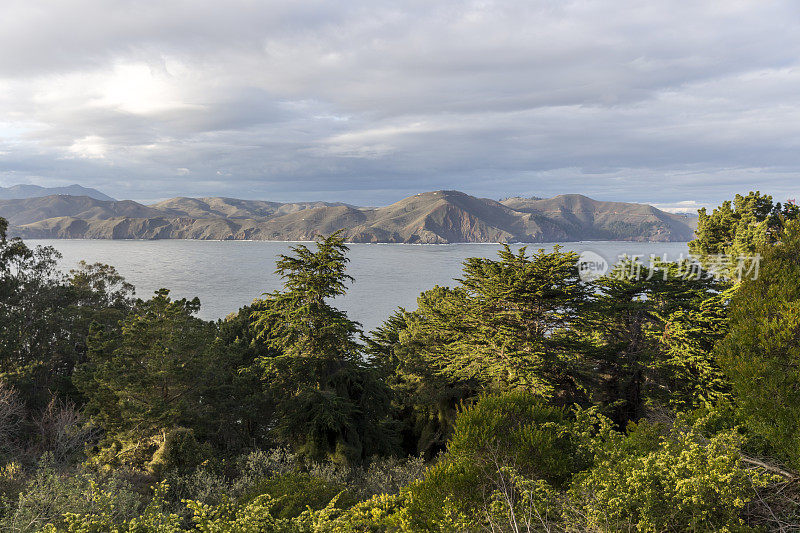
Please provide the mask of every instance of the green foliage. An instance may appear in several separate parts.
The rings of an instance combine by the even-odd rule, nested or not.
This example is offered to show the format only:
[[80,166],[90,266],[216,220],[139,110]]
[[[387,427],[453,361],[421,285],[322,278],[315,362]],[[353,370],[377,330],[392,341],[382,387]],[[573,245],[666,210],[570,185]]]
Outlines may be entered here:
[[103,490],[93,486],[83,494],[83,497],[95,503],[96,509],[86,513],[68,513],[64,515],[63,524],[50,524],[43,530],[47,533],[178,533],[186,530],[182,526],[182,520],[179,515],[164,511],[165,504],[163,496],[168,488],[164,483],[154,487],[154,495],[141,514],[130,518],[119,518],[120,504],[116,501],[114,491]]
[[344,467],[327,463],[318,463],[308,466],[308,471],[313,475],[331,482],[338,483],[347,487],[349,493],[354,495],[363,500],[382,494],[394,495],[400,492],[415,481],[423,478],[427,467],[426,462],[420,457],[412,457],[399,458],[393,457],[380,458],[376,457],[371,459],[368,465],[356,467]]
[[[23,489],[26,481],[22,465],[15,460],[10,462],[6,462],[4,467],[0,471],[0,501],[3,507],[9,507],[9,500],[16,497]],[[0,511],[0,516],[6,513]]]
[[747,531],[739,515],[757,488],[765,486],[773,477],[745,469],[740,460],[740,438],[734,431],[725,431],[707,438],[695,427],[677,425],[669,431],[646,423],[631,427],[628,436],[609,432],[602,446],[597,449],[594,468],[577,476],[570,491],[571,502],[566,518],[576,530],[623,531],[631,530],[647,532],[676,531]]
[[[424,481],[412,485],[409,512],[417,525],[424,528],[442,527],[456,516],[477,519],[475,526],[482,524],[490,509],[499,512],[497,502],[505,499],[509,507],[505,510],[512,511],[520,506],[540,505],[544,494],[552,494],[576,473],[589,465],[587,452],[583,448],[581,422],[563,409],[546,405],[534,394],[521,392],[508,392],[503,394],[483,397],[475,405],[464,410],[457,418],[455,431],[444,458],[427,472]],[[518,490],[508,488],[519,484]],[[443,499],[449,503],[442,507]]]
[[81,472],[61,471],[45,461],[27,482],[11,508],[0,519],[0,530],[18,533],[40,531],[49,523],[60,526],[65,526],[64,516],[71,513],[84,515],[100,512],[106,513],[109,521],[114,523],[137,517],[144,507],[143,498],[133,490],[130,484],[116,477],[98,477]]
[[4,232],[0,241],[0,379],[15,387],[30,408],[41,409],[56,395],[78,400],[71,376],[75,366],[86,357],[86,341],[92,322],[103,324],[112,329],[129,308],[132,286],[124,281],[113,268],[106,265],[88,265],[84,263],[68,277],[56,268],[61,255],[52,247],[29,248],[19,239],[7,239]]
[[[0,218],[0,529],[12,531],[132,532],[625,531],[743,531],[750,527],[796,529],[800,498],[791,468],[800,467],[800,374],[794,370],[800,327],[800,225],[795,208],[772,205],[770,198],[754,193],[701,218],[701,230],[692,246],[710,263],[712,254],[764,253],[761,277],[734,287],[707,274],[685,277],[688,263],[622,261],[609,276],[590,282],[579,281],[575,253],[501,249],[498,259],[468,259],[457,288],[436,287],[421,294],[415,311],[400,310],[368,338],[330,300],[345,293],[347,248],[339,234],[318,239],[315,251],[300,244],[276,263],[286,286],[215,324],[197,319],[198,300],[171,300],[165,289],[146,301],[131,301],[132,288],[108,265],[84,265],[67,276],[57,272],[54,249],[32,249],[5,235],[6,225]],[[407,455],[396,457],[398,432]]]
[[663,355],[655,365],[662,377],[659,384],[664,392],[656,396],[664,404],[677,411],[714,405],[730,397],[730,382],[720,368],[713,354],[714,345],[727,334],[729,301],[734,289],[725,289],[723,284],[710,284],[706,288],[686,297],[673,299],[680,303],[666,314],[658,315],[664,325],[658,342]]
[[462,333],[461,312],[465,306],[466,295],[463,290],[438,287],[424,292],[417,299],[418,309],[411,313],[397,313],[371,337],[370,354],[375,362],[381,369],[385,380],[393,391],[395,408],[402,422],[401,431],[403,449],[410,454],[423,454],[430,458],[443,449],[452,431],[458,408],[461,402],[477,396],[482,388],[476,376],[470,379],[454,379],[438,370],[430,361],[427,355],[430,348],[449,344]]
[[270,496],[274,501],[270,511],[276,518],[295,518],[308,508],[319,510],[325,508],[335,497],[339,496],[336,504],[348,507],[355,503],[354,498],[346,493],[346,487],[303,473],[287,473],[265,480],[244,496],[244,501],[249,501],[265,494]]
[[196,467],[211,456],[210,446],[200,444],[195,437],[193,430],[186,428],[175,428],[167,433],[163,442],[153,456],[152,460],[148,465],[148,469],[159,478],[166,472],[171,470],[186,471]]
[[[734,201],[726,201],[709,215],[705,208],[699,210],[699,219],[695,239],[689,243],[690,251],[695,254],[708,266],[720,266],[721,272],[735,278],[736,264],[740,256],[751,256],[759,249],[775,243],[782,228],[787,222],[800,217],[800,207],[790,204],[773,203],[771,196],[763,195],[756,191],[744,196],[736,194]],[[720,265],[714,256],[726,256]]]
[[438,300],[443,307],[416,324],[427,335],[435,335],[440,342],[427,344],[421,354],[426,362],[451,381],[476,380],[481,386],[497,390],[520,389],[527,390],[546,398],[559,394],[572,394],[575,388],[568,370],[576,364],[573,359],[578,340],[569,334],[568,326],[574,320],[577,307],[585,296],[583,287],[578,278],[577,255],[572,252],[562,253],[558,249],[550,253],[540,250],[529,257],[524,247],[515,255],[508,246],[499,252],[500,260],[473,258],[466,260],[460,289]]
[[[294,515],[305,509],[307,504],[315,508],[325,507],[333,497],[344,491],[337,501],[340,507],[358,500],[367,500],[380,495],[395,495],[416,480],[422,478],[427,466],[420,458],[398,459],[394,458],[372,459],[368,466],[357,465],[353,466],[324,463],[305,463],[297,456],[284,449],[275,449],[267,451],[259,450],[243,456],[229,464],[228,467],[211,464],[204,464],[189,473],[180,473],[173,470],[166,478],[170,488],[166,495],[169,501],[178,503],[184,500],[193,500],[216,507],[226,501],[244,504],[265,493],[274,496],[273,512],[296,504]],[[177,505],[172,509],[180,514],[185,514],[183,505]]]
[[586,296],[584,287],[578,279],[577,254],[556,249],[550,253],[540,250],[529,256],[523,246],[516,255],[506,245],[499,253],[499,260],[472,258],[466,260],[461,283],[469,297],[469,304],[463,315],[463,327],[467,334],[442,348],[440,353],[433,352],[433,361],[442,372],[457,378],[478,376],[501,390],[520,388],[548,398],[558,394],[574,395],[574,386],[568,369],[576,363],[573,358],[580,345],[577,338],[570,334],[569,326],[576,318],[577,308]]
[[123,321],[120,334],[105,328],[96,328],[89,340],[89,357],[76,379],[78,386],[88,399],[87,410],[113,435],[121,435],[137,440],[148,437],[165,428],[191,425],[203,415],[199,386],[207,363],[208,348],[214,339],[215,327],[193,316],[200,306],[198,299],[172,301],[167,290],[161,289],[148,301],[138,300],[133,310]]
[[728,385],[710,353],[714,344],[725,332],[727,313],[727,285],[707,272],[686,276],[691,267],[689,262],[669,263],[654,259],[648,265],[637,259],[626,258],[620,261],[610,274],[592,281],[592,296],[582,310],[579,327],[595,346],[586,352],[588,357],[595,360],[595,371],[589,379],[597,403],[601,404],[620,428],[643,417],[647,408],[659,404],[681,409],[714,403],[728,391]]
[[370,349],[373,358],[383,369],[394,392],[405,423],[403,430],[404,447],[408,452],[432,455],[441,450],[451,433],[458,404],[488,391],[525,390],[544,398],[552,398],[563,405],[586,398],[580,379],[587,369],[581,354],[587,345],[571,328],[587,295],[585,287],[578,278],[577,254],[540,250],[529,256],[523,247],[516,255],[506,246],[500,251],[498,260],[475,258],[466,261],[461,286],[454,288],[436,287],[421,294],[416,311],[394,315],[374,336]]
[[523,392],[509,392],[502,394],[482,397],[475,405],[467,408],[459,414],[453,436],[448,447],[448,457],[452,460],[487,470],[497,469],[508,465],[527,478],[542,479],[555,486],[560,486],[568,480],[573,473],[587,466],[576,441],[571,414],[561,408],[549,406],[532,394]]
[[195,502],[187,502],[187,506],[194,514],[193,521],[195,525],[195,530],[207,533],[221,533],[225,532],[246,533],[258,533],[265,532],[274,533],[303,531],[293,525],[294,520],[277,518],[271,513],[275,501],[270,495],[263,495],[244,505],[236,505],[232,503],[226,503],[216,506],[212,506]]
[[276,354],[265,343],[256,338],[252,317],[253,307],[248,306],[241,309],[218,324],[217,338],[210,349],[209,366],[203,371],[202,388],[205,414],[200,424],[194,426],[198,436],[211,442],[218,448],[230,453],[239,453],[253,446],[267,447],[272,444],[268,428],[274,416],[274,403],[269,396],[267,384],[262,381],[262,373],[258,361]]
[[486,521],[491,531],[534,531],[549,532],[561,526],[561,503],[559,494],[543,480],[532,480],[518,474],[513,468],[504,467],[499,470],[498,474],[503,481],[502,485],[492,494],[490,503],[485,508]]
[[176,533],[195,531],[210,533],[288,533],[385,531],[379,523],[390,524],[398,506],[394,497],[377,497],[348,511],[339,507],[340,498],[335,496],[327,505],[316,511],[306,506],[297,516],[291,518],[281,517],[281,499],[264,494],[242,503],[238,503],[228,500],[213,505],[191,500],[184,502],[191,518],[187,523],[180,515],[166,511],[167,503],[164,496],[170,488],[163,483],[154,487],[154,495],[140,516],[121,520],[117,517],[118,505],[111,493],[93,488],[84,495],[96,503],[94,510],[84,514],[68,513],[60,524],[51,524],[43,530],[49,533]]
[[763,436],[783,459],[789,460],[796,469],[800,467],[800,373],[798,366],[800,362],[800,245],[800,222],[792,222],[780,236],[778,244],[764,250],[759,279],[743,281],[731,302],[731,319],[729,333],[717,347],[716,353],[722,368],[731,380],[737,403],[750,428],[755,434]]
[[319,531],[330,533],[373,533],[411,531],[406,505],[407,499],[405,495],[395,495],[379,494],[348,509],[337,516],[318,524]]
[[275,404],[277,421],[276,432],[281,441],[295,447],[299,453],[313,459],[330,458],[341,463],[357,462],[375,453],[391,451],[394,446],[393,432],[388,419],[389,403],[388,391],[378,379],[376,373],[362,358],[363,347],[357,342],[356,336],[360,331],[358,324],[349,320],[345,313],[332,307],[326,300],[344,293],[346,281],[351,278],[345,274],[347,248],[338,233],[318,240],[316,253],[302,245],[292,248],[296,256],[281,256],[277,271],[284,279],[285,291],[272,293],[266,299],[254,304],[253,319],[258,336],[276,353],[260,358],[264,379],[268,382]]
[[268,337],[271,346],[284,357],[311,359],[309,372],[325,373],[333,363],[341,359],[352,358],[359,350],[355,335],[360,332],[358,324],[348,319],[345,313],[334,308],[327,303],[326,298],[333,298],[345,294],[347,282],[353,279],[346,273],[347,249],[338,233],[325,238],[318,238],[317,251],[313,252],[303,244],[291,248],[295,256],[280,255],[276,272],[284,281],[285,291],[270,294],[268,304],[254,311],[255,325],[260,337]]

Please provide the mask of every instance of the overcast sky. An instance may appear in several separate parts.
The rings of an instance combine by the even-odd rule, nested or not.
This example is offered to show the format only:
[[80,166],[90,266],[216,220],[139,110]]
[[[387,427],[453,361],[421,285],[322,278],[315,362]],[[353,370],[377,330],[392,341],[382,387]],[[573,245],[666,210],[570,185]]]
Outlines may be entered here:
[[227,196],[284,201],[318,199],[380,206],[424,190],[455,189],[492,198],[581,192],[599,199],[647,202],[669,207],[716,204],[736,193],[758,188],[781,200],[800,195],[800,2],[760,0],[430,1],[226,1],[3,0],[0,21],[0,186],[28,183],[50,186],[81,183],[116,197],[146,201],[174,196]]

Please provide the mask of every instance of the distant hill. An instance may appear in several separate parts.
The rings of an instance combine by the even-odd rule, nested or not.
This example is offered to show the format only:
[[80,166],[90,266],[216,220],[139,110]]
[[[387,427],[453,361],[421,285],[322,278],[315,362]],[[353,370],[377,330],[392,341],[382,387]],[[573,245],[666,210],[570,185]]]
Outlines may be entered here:
[[37,198],[31,198],[16,200],[0,200],[0,216],[7,219],[11,225],[26,225],[57,218],[70,217],[85,220],[105,220],[115,218],[152,218],[162,216],[166,213],[161,210],[151,208],[130,200],[120,201],[102,201],[86,196],[53,195]]
[[43,187],[35,185],[16,185],[5,188],[0,186],[0,200],[13,199],[22,199],[43,197],[53,195],[87,196],[98,200],[107,201],[114,201],[115,199],[93,188],[87,188],[76,184],[63,187]]
[[283,203],[254,200],[247,200],[219,197],[199,198],[177,197],[160,202],[151,206],[156,209],[163,209],[182,213],[186,216],[197,218],[261,218],[290,213],[309,208],[341,206],[347,204],[319,202]]
[[597,201],[581,195],[564,195],[549,199],[509,198],[499,201],[474,197],[458,191],[434,191],[415,195],[385,207],[367,208],[340,203],[314,202],[284,203],[226,198],[174,198],[148,206],[130,201],[102,201],[86,196],[51,196],[18,200],[0,200],[0,216],[9,219],[11,234],[32,238],[167,239],[171,238],[196,239],[311,240],[317,235],[342,230],[349,242],[430,243],[481,242],[548,242],[585,240],[686,241],[692,239],[693,231],[690,220],[680,215],[672,215],[645,204]]
[[545,217],[557,224],[572,238],[580,240],[645,240],[650,241],[673,240],[692,240],[694,227],[687,223],[686,217],[665,212],[646,204],[597,201],[582,195],[571,194],[558,196],[548,199],[534,199],[510,198],[503,200],[503,204],[518,211],[530,213]]

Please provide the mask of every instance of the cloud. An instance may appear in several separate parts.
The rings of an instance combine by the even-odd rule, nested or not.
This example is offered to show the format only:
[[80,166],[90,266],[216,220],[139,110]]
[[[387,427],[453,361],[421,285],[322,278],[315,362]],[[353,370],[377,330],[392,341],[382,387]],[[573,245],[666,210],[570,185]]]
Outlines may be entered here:
[[494,198],[517,194],[548,195],[577,191],[604,199],[712,204],[755,187],[780,197],[796,196],[800,138],[800,9],[794,1],[658,0],[651,2],[521,0],[504,2],[485,1],[405,2],[182,1],[145,4],[128,0],[84,0],[47,4],[8,0],[0,28],[0,183],[80,184],[97,187],[114,196],[138,199],[176,195],[220,195],[285,200],[318,198],[376,205],[424,190],[452,188]]
[[687,200],[669,204],[655,203],[650,204],[663,211],[674,213],[696,213],[700,208],[705,208],[711,211],[714,207],[706,204],[701,204],[693,200]]

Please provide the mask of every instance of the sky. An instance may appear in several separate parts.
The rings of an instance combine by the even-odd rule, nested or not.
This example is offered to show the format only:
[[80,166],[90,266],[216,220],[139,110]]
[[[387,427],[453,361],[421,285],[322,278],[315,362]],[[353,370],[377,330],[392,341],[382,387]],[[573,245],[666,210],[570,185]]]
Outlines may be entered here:
[[0,22],[0,187],[23,183],[51,186],[79,183],[118,198],[151,201],[176,196],[223,196],[280,201],[323,200],[381,206],[425,190],[454,189],[489,198],[580,193],[604,200],[646,202],[675,211],[713,204],[757,188],[781,201],[800,196],[800,3],[795,0],[592,0],[425,1],[85,0],[4,0]]

